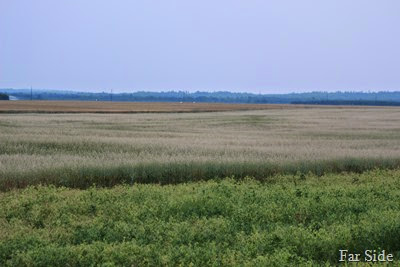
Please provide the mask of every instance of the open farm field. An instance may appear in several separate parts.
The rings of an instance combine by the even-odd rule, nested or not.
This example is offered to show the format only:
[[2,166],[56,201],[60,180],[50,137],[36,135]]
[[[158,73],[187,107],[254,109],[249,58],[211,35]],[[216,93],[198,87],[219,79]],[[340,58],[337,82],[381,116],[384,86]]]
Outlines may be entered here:
[[227,111],[250,110],[290,109],[305,108],[311,108],[316,106],[308,105],[271,104],[236,104],[214,103],[197,103],[185,102],[181,103],[177,102],[111,102],[89,101],[2,101],[0,104],[0,113],[165,113],[188,112],[206,112]]
[[52,184],[83,189],[92,185],[107,186],[123,183],[153,183],[170,184],[231,176],[239,178],[251,176],[262,181],[273,175],[283,173],[312,172],[319,175],[326,173],[348,171],[359,172],[375,168],[396,168],[400,166],[400,109],[396,108],[320,108],[307,109],[280,109],[208,113],[130,114],[0,114],[0,191],[35,184]]
[[400,214],[400,108],[341,108],[326,107],[307,109],[276,109],[201,113],[101,114],[0,114],[0,208],[0,266],[91,266],[96,265],[117,266],[234,265],[257,266],[326,266],[338,264],[340,248],[359,254],[366,250],[383,250],[393,255],[394,264],[400,264]]

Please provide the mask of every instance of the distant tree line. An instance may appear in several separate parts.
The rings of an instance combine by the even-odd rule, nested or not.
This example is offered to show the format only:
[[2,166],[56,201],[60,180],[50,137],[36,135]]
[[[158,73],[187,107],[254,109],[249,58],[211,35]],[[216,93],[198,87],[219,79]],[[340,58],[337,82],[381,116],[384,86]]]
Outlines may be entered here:
[[382,92],[354,92],[350,91],[342,92],[327,92],[319,91],[303,93],[277,94],[268,94],[238,93],[226,91],[210,92],[195,92],[177,91],[155,92],[140,91],[129,93],[121,93],[113,94],[106,92],[95,93],[66,91],[44,90],[34,90],[32,96],[30,89],[1,89],[1,91],[6,93],[21,100],[38,100],[65,100],[88,101],[119,101],[142,102],[199,102],[234,103],[248,103],[259,104],[272,103],[313,104],[344,105],[388,105],[397,106],[400,102],[400,92],[380,91]]
[[302,104],[329,105],[358,105],[377,106],[400,106],[400,102],[390,101],[383,101],[363,100],[322,100],[320,101],[294,101],[290,103],[295,104]]
[[1,93],[0,94],[0,100],[9,100],[9,96],[7,94]]

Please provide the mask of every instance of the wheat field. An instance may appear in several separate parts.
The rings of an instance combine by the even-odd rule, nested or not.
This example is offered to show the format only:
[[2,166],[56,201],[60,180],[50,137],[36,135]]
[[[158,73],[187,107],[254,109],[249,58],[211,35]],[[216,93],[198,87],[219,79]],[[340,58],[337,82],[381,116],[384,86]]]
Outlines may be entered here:
[[165,113],[188,112],[206,112],[227,111],[250,110],[290,109],[305,108],[314,108],[310,105],[271,104],[239,104],[217,103],[173,102],[116,102],[94,101],[25,101],[4,101],[0,102],[0,113]]
[[[125,176],[134,181],[143,181],[154,176],[168,176],[171,180],[176,173],[181,172],[180,182],[185,176],[200,179],[202,175],[207,177],[228,175],[245,176],[266,176],[270,173],[282,172],[288,165],[291,172],[315,170],[323,172],[348,170],[340,165],[353,161],[353,165],[363,164],[362,168],[373,168],[382,165],[398,166],[400,157],[400,108],[346,108],[324,107],[318,108],[275,109],[210,113],[126,114],[0,114],[0,180],[2,189],[7,187],[24,186],[31,183],[53,183],[51,179],[69,179],[73,176],[79,176],[80,180],[89,179],[95,184],[97,179],[113,179],[117,176]],[[156,172],[157,167],[163,169]],[[97,184],[105,183],[98,180]]]

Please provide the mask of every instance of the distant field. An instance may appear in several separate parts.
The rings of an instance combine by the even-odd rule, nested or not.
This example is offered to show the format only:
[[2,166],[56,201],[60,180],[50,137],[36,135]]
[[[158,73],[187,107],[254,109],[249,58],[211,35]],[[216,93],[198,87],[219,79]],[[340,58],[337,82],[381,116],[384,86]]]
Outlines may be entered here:
[[[193,112],[206,112],[229,111],[263,110],[280,109],[302,109],[307,108],[328,109],[332,108],[339,109],[359,109],[363,106],[332,106],[326,105],[320,106],[316,105],[286,104],[237,104],[215,103],[191,103],[185,102],[181,103],[175,102],[117,102],[83,101],[0,101],[0,113],[170,113]],[[376,108],[381,109],[385,107],[368,107],[371,109]]]
[[294,109],[290,108],[210,113],[125,114],[0,114],[0,191],[39,183],[60,185],[77,188],[85,188],[94,184],[108,186],[123,183],[158,183],[167,184],[210,179],[235,175],[238,179],[249,175],[263,181],[273,175],[283,173],[311,172],[321,175],[325,173],[347,171],[360,172],[375,168],[396,168],[400,166],[400,108],[356,108],[316,107],[311,109]]
[[262,110],[312,107],[314,106],[281,104],[235,104],[213,103],[189,103],[185,102],[181,103],[151,102],[105,102],[83,101],[0,101],[0,113],[161,113],[184,112],[201,112],[224,111],[247,110]]

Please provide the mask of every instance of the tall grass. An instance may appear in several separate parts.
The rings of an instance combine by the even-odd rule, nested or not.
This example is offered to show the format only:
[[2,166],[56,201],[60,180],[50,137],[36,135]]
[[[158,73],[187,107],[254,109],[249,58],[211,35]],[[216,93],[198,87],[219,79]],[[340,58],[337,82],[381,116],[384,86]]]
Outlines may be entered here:
[[400,159],[378,159],[345,158],[328,160],[281,163],[233,162],[224,163],[216,162],[199,162],[143,163],[135,165],[105,166],[88,166],[76,168],[68,168],[45,169],[29,172],[14,172],[3,174],[0,180],[0,191],[6,191],[15,188],[23,188],[30,185],[53,185],[84,189],[92,186],[109,187],[119,184],[155,183],[160,184],[175,184],[189,182],[202,181],[227,177],[233,177],[237,179],[242,179],[246,177],[251,177],[260,181],[268,181],[270,178],[279,174],[307,174],[309,173],[321,176],[328,173],[341,173],[345,172],[358,173],[375,169],[396,169],[400,168]]
[[85,188],[95,184],[102,186],[110,186],[121,183],[176,183],[212,179],[216,177],[234,176],[238,178],[249,176],[262,180],[279,173],[288,174],[300,172],[305,173],[310,172],[320,175],[325,173],[346,171],[358,172],[376,168],[398,168],[400,156],[400,108],[330,108],[292,109],[207,113],[154,114],[61,114],[0,114],[0,191],[32,184],[52,184],[80,188]]

